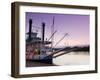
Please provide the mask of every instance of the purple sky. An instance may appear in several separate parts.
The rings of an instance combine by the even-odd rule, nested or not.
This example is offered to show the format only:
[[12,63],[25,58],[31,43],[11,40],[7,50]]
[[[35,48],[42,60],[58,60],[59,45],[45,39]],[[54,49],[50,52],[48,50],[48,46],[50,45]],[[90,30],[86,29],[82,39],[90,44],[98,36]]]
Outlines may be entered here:
[[[45,36],[45,40],[46,38],[48,39],[51,35],[51,26],[53,23],[53,17],[55,17],[54,27],[54,31],[57,30],[57,31],[54,36],[54,46],[65,34],[66,33],[70,34],[64,38],[57,46],[57,47],[61,46],[65,46],[65,45],[69,46],[82,45],[89,45],[89,15],[81,15],[65,14],[58,14],[42,13],[35,13],[27,12],[26,15],[26,32],[28,32],[29,24],[28,24],[30,17],[33,21],[33,26],[39,27],[41,28],[41,23],[44,22],[46,23]],[[34,27],[33,27],[33,31],[38,31],[38,36],[41,36],[41,29],[35,30],[37,29]]]

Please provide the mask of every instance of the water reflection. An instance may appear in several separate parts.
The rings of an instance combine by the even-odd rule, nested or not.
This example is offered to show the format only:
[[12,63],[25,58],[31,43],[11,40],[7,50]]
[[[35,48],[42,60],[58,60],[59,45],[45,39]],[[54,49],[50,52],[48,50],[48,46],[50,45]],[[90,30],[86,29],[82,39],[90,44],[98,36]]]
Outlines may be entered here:
[[89,52],[71,52],[68,54],[66,54],[53,59],[53,63],[56,65],[88,65],[90,61],[90,59]]

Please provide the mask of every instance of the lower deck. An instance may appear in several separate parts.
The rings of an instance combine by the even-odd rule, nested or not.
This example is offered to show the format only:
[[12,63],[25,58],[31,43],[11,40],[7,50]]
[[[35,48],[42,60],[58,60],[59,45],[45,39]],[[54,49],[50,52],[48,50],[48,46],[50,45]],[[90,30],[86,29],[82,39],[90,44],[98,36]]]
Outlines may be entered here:
[[54,64],[44,63],[37,61],[26,60],[26,67],[35,67],[48,66],[56,66]]

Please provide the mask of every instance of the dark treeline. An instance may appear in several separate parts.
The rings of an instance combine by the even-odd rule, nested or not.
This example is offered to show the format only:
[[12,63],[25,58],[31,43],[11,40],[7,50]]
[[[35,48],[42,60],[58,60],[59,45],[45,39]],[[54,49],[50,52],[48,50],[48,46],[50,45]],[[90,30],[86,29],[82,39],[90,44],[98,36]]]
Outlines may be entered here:
[[[89,50],[89,46],[75,46],[73,47],[65,47],[67,48],[63,51],[71,50],[69,49],[76,49],[72,51],[85,51],[89,52],[90,48]],[[58,50],[63,48],[54,48],[54,50]]]
[[89,46],[85,46],[83,47],[74,47],[72,48],[77,48],[77,49],[73,51],[88,51],[89,53]]

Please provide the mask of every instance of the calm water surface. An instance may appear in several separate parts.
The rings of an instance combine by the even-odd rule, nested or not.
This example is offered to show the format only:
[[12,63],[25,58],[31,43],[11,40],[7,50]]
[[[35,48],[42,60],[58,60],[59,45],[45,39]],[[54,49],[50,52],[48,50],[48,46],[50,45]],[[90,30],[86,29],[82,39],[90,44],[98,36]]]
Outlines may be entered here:
[[53,59],[53,63],[57,65],[88,65],[90,61],[90,59],[89,52],[70,52],[70,53],[57,57]]

